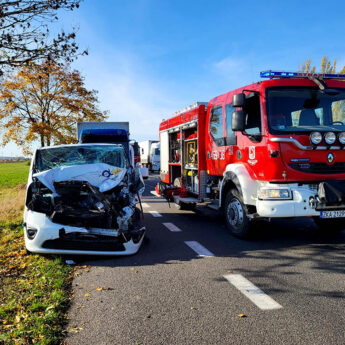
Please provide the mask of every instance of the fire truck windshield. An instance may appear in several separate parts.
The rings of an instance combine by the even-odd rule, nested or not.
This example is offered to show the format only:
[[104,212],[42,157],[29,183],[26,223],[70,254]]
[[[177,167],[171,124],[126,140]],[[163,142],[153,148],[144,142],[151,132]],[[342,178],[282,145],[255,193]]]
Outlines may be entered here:
[[312,88],[283,88],[278,89],[270,89],[267,93],[267,109],[268,125],[269,129],[272,134],[282,134],[299,132],[322,131],[345,131],[345,90],[341,89],[336,90],[339,92],[327,93],[321,90]]

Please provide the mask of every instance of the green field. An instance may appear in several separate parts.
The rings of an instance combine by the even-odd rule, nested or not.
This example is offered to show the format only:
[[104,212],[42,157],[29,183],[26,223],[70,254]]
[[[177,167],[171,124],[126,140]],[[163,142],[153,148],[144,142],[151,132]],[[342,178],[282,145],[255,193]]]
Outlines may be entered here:
[[15,186],[19,184],[23,184],[27,182],[28,173],[29,171],[29,167],[28,162],[19,162],[15,163],[0,163],[0,188],[6,187]]

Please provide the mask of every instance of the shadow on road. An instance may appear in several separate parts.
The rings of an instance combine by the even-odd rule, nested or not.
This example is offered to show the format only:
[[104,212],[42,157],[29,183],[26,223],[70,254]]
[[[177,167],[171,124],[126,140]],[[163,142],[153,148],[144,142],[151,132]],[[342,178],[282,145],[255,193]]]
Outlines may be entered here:
[[[95,266],[120,267],[149,266],[164,264],[179,264],[194,260],[203,260],[186,245],[183,241],[197,241],[213,253],[218,258],[229,258],[229,270],[240,272],[250,279],[261,278],[270,278],[266,281],[274,280],[277,284],[273,287],[264,284],[260,287],[272,294],[288,291],[285,282],[287,277],[298,277],[301,273],[301,267],[307,267],[317,274],[328,273],[344,274],[345,270],[345,231],[336,235],[321,235],[310,218],[300,219],[280,219],[255,223],[253,238],[247,241],[238,239],[231,236],[220,216],[209,212],[178,211],[174,204],[170,204],[174,212],[165,213],[159,210],[163,217],[154,218],[149,214],[150,208],[144,209],[147,229],[147,238],[139,252],[135,256],[119,257],[106,257],[92,256],[72,257],[77,263]],[[308,288],[305,292],[311,295],[320,295],[335,298],[344,298],[345,294],[339,291],[326,291],[315,288]],[[144,193],[144,201],[153,204],[165,203],[164,199],[158,199],[149,192],[156,181],[150,180],[150,185]],[[164,227],[163,222],[171,222],[179,227],[184,231],[175,233],[170,232]],[[302,284],[289,284],[289,289],[300,289]],[[219,282],[223,282],[223,278],[218,278]]]

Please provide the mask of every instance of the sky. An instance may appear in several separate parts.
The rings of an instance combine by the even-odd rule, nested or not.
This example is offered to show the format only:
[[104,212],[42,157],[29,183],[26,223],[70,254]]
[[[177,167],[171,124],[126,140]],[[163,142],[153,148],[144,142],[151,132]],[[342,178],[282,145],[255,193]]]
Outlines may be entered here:
[[[207,101],[216,96],[231,90],[259,80],[259,72],[269,69],[295,71],[309,57],[318,68],[323,55],[337,59],[339,69],[345,65],[345,48],[344,43],[345,22],[344,18],[345,0],[301,0],[247,0],[243,1],[227,0],[183,0],[84,0],[77,11],[60,13],[55,28],[69,31],[73,25],[78,28],[77,41],[81,49],[88,49],[89,55],[78,59],[71,66],[81,71],[88,89],[97,89],[101,110],[109,110],[109,121],[129,121],[131,137],[139,141],[158,138],[159,123],[176,111],[197,101]],[[20,151],[12,143],[0,149],[0,155],[21,155]]]

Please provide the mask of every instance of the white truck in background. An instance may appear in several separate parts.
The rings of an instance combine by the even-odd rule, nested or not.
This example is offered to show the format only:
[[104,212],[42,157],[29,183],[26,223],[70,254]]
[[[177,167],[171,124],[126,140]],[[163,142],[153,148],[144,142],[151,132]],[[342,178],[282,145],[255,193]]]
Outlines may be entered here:
[[139,142],[140,152],[141,163],[142,167],[146,167],[151,171],[159,171],[160,169],[160,145],[159,141],[151,140],[147,140],[145,141]]

